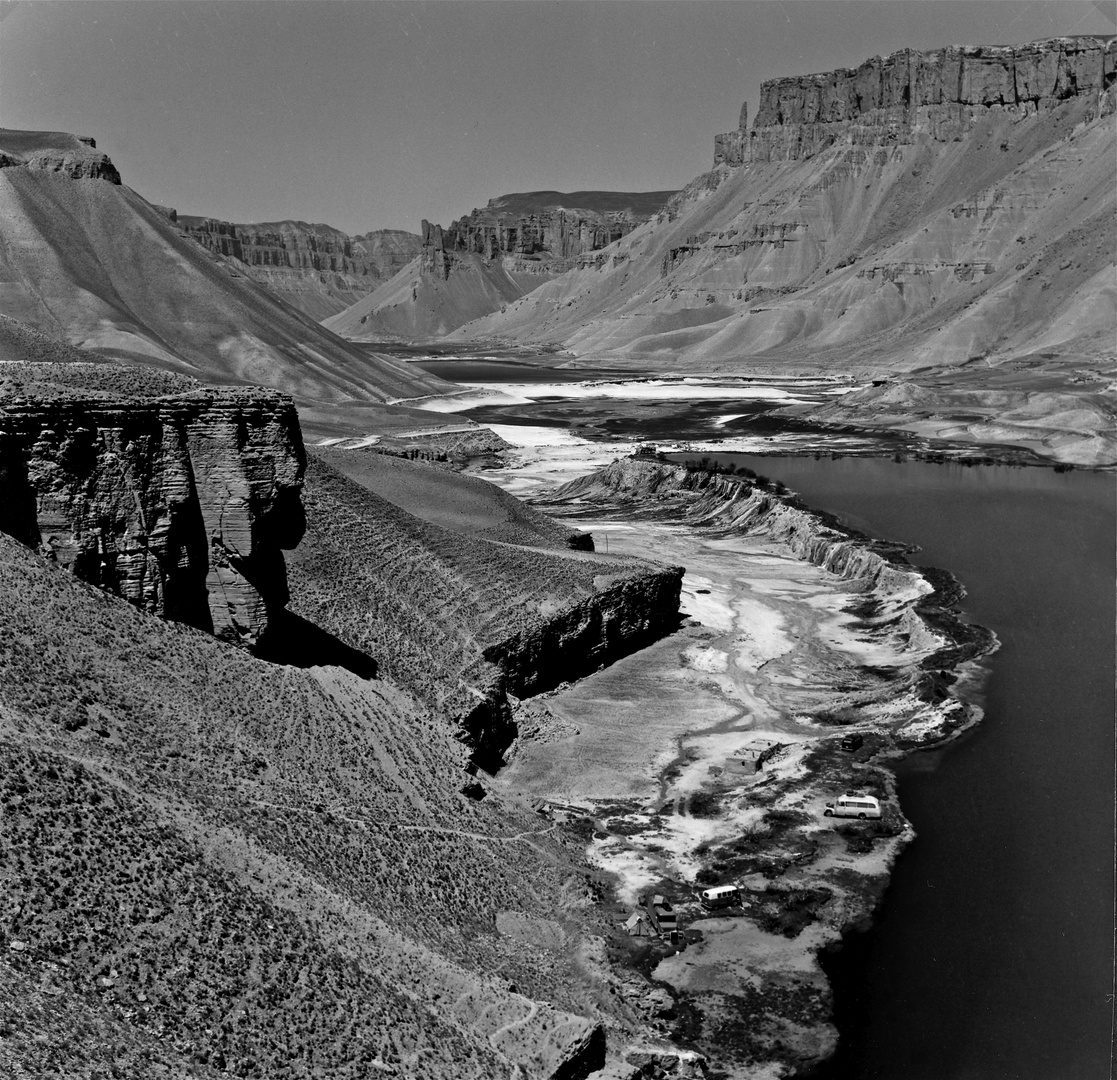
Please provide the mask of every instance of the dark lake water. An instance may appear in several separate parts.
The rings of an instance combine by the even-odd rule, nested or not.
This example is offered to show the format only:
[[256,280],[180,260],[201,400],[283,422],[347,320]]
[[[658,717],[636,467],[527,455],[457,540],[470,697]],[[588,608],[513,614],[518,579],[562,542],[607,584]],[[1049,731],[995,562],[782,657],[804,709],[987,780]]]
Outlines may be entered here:
[[900,800],[919,836],[899,861],[877,925],[828,960],[842,1036],[841,1052],[819,1077],[913,1080],[1070,1080],[1109,1076],[1113,972],[1114,822],[1115,483],[1112,475],[1005,467],[968,467],[868,458],[821,459],[719,455],[785,482],[808,502],[873,535],[916,543],[924,549],[912,561],[950,569],[967,587],[965,614],[997,632],[1002,648],[990,658],[984,722],[946,749],[914,755],[898,767]]

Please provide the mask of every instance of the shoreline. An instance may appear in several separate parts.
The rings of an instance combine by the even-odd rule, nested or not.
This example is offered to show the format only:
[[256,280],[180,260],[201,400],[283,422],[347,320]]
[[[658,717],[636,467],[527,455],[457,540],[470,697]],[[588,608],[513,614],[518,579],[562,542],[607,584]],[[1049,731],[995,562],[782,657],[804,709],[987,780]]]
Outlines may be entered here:
[[[836,1033],[830,1025],[830,990],[817,960],[821,950],[839,947],[845,934],[870,924],[898,856],[915,835],[896,801],[896,780],[890,762],[957,737],[981,720],[981,707],[969,697],[984,678],[980,661],[996,647],[995,637],[951,611],[963,593],[953,575],[907,564],[902,546],[868,538],[789,497],[768,512],[805,516],[847,563],[868,557],[878,578],[897,572],[923,583],[906,603],[935,639],[925,642],[918,666],[907,673],[906,720],[897,720],[894,702],[864,700],[860,720],[829,728],[777,723],[770,733],[754,721],[742,725],[743,709],[653,735],[671,749],[658,752],[655,796],[635,791],[603,799],[601,792],[550,792],[588,831],[590,859],[616,876],[621,914],[629,914],[640,891],[665,891],[679,911],[685,942],[682,951],[610,940],[614,965],[640,968],[672,996],[671,1023],[660,1022],[662,1034],[731,1068],[726,1077],[790,1076],[821,1063],[836,1050]],[[683,583],[690,623],[664,644],[536,702],[558,720],[539,745],[527,739],[500,781],[538,795],[555,781],[525,768],[573,748],[578,738],[563,734],[608,710],[601,701],[622,700],[626,690],[608,684],[651,675],[653,689],[679,646],[703,667],[699,679],[726,677],[710,634],[716,581]],[[636,554],[634,533],[651,527],[661,541],[670,519],[661,494],[653,511],[636,503],[563,513],[553,496],[542,499],[547,512],[611,538],[614,546]],[[888,810],[881,828],[821,825],[817,809],[840,780],[878,791]],[[714,881],[718,859],[742,836],[768,829],[767,839],[733,855],[723,870],[735,868],[747,905],[724,916],[712,918],[694,902],[694,890]],[[522,495],[531,471],[537,496],[551,468],[569,476],[573,461],[529,462],[542,448],[509,452],[520,463],[504,476],[486,468],[485,476]],[[768,734],[788,743],[758,781],[738,768],[742,746]],[[873,736],[862,751],[843,761],[833,736],[851,728],[875,735],[891,730],[886,744]],[[721,534],[714,542],[732,547],[732,511],[716,515],[707,490],[703,509],[705,528]],[[693,812],[703,796],[736,804],[722,817],[699,817]],[[808,541],[799,523],[783,522],[784,540]],[[694,523],[680,532],[675,541],[694,546],[700,541]],[[758,667],[781,664],[775,638],[766,657]],[[819,585],[806,579],[795,582],[791,594]],[[784,1003],[779,1009],[767,1005],[776,987]],[[748,486],[720,477],[719,488]],[[661,797],[670,790],[675,796],[669,809]],[[809,858],[790,848],[810,848]]]

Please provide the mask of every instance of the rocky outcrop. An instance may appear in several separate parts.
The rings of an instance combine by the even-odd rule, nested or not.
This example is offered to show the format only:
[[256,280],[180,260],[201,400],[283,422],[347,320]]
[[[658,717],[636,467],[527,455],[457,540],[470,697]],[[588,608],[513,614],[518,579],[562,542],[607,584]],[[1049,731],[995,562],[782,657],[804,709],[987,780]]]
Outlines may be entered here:
[[1014,110],[1022,116],[1050,108],[1072,97],[1102,95],[1117,79],[1115,39],[1087,36],[1059,38],[1008,47],[952,46],[930,51],[902,50],[885,57],[874,57],[857,68],[771,80],[762,84],[758,114],[750,130],[745,109],[737,131],[715,136],[715,163],[736,166],[750,162],[793,160],[811,156],[840,141],[854,144],[909,143],[920,132],[944,142],[961,138],[987,109]]
[[139,608],[210,631],[227,640],[255,646],[268,625],[268,612],[286,604],[288,597],[282,549],[297,545],[305,526],[300,498],[305,459],[297,414],[289,396],[262,388],[224,389],[165,385],[172,377],[103,365],[6,364],[0,391],[0,529],[33,547],[84,580],[119,595]]
[[214,255],[244,263],[243,272],[307,314],[319,319],[342,311],[394,275],[419,252],[421,241],[417,235],[399,230],[380,230],[353,237],[329,226],[298,221],[251,224],[237,224],[217,219],[176,214],[172,217],[188,236]]
[[646,573],[612,582],[603,579],[597,593],[484,650],[484,660],[500,668],[504,689],[520,698],[553,689],[560,683],[583,677],[677,628],[683,567],[653,569],[649,567]]
[[598,192],[539,192],[501,196],[445,228],[423,222],[424,268],[436,273],[446,270],[445,253],[473,253],[489,260],[513,258],[516,270],[528,270],[533,262],[550,273],[559,273],[579,264],[580,257],[608,246],[654,216],[674,193],[665,191],[644,193]]
[[[122,184],[120,173],[109,157],[96,149],[96,141],[91,137],[81,137],[60,133],[31,133],[0,129],[0,168],[23,168],[37,172],[59,173],[71,179],[85,179],[104,180],[116,185]],[[40,138],[26,138],[35,134]]]

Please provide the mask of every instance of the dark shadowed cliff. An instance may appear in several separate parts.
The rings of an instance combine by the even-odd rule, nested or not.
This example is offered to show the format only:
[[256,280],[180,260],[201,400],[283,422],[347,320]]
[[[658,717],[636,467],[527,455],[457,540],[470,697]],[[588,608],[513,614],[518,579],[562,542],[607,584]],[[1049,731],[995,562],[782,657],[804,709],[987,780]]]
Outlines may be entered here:
[[149,612],[182,621],[232,641],[255,645],[267,628],[269,614],[285,606],[288,596],[282,548],[293,548],[303,536],[304,520],[300,499],[305,458],[296,412],[289,396],[262,389],[211,389],[170,374],[108,364],[5,363],[0,368],[0,530],[45,554],[53,563]]

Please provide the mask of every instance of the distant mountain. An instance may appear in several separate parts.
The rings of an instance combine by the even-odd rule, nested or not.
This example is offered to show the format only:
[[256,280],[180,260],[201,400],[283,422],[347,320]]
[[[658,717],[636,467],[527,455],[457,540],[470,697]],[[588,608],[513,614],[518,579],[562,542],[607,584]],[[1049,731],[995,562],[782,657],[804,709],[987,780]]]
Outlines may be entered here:
[[211,252],[242,264],[242,272],[305,314],[318,321],[345,310],[395,274],[420,251],[421,237],[401,230],[377,230],[353,237],[327,225],[294,221],[236,224],[212,218],[182,215],[169,210],[169,216],[193,239]]
[[[951,432],[980,441],[1037,442],[1088,463],[1114,456],[1093,440],[1117,419],[1102,393],[1117,375],[1112,358],[1117,329],[1114,39],[1077,36],[1012,47],[955,47],[874,58],[856,69],[765,82],[756,121],[716,138],[714,168],[676,195],[655,217],[572,270],[490,315],[458,328],[450,337],[561,343],[576,354],[639,367],[820,369],[863,374],[966,365],[967,400],[948,407]],[[884,407],[877,394],[868,413],[852,398],[828,408],[826,418],[834,422],[867,416],[902,422],[907,414]],[[1070,390],[1083,405],[1080,414],[1061,396],[1032,409],[1031,392]],[[995,427],[1004,392],[1022,421],[1010,430]],[[934,386],[928,418],[944,400],[948,379]],[[981,374],[996,367],[996,382]]]
[[[0,312],[58,339],[101,353],[193,375],[208,382],[264,384],[293,394],[307,416],[341,422],[346,402],[367,411],[369,405],[440,392],[448,385],[412,366],[402,365],[347,343],[246,277],[233,260],[220,261],[182,233],[163,211],[122,185],[117,169],[91,142],[68,135],[0,130]],[[380,414],[387,426],[407,419]]]
[[421,254],[391,281],[341,314],[326,321],[330,328],[350,338],[376,339],[386,337],[420,338],[442,335],[469,320],[499,310],[552,277],[596,259],[595,254],[631,232],[662,208],[673,192],[539,191],[502,195],[445,228],[424,221]]

